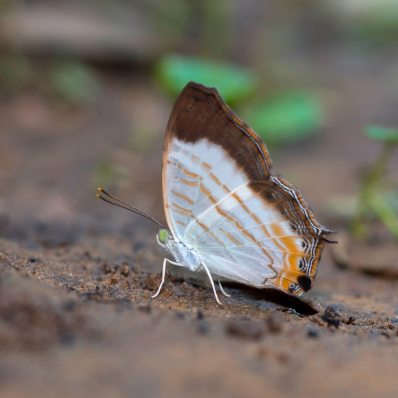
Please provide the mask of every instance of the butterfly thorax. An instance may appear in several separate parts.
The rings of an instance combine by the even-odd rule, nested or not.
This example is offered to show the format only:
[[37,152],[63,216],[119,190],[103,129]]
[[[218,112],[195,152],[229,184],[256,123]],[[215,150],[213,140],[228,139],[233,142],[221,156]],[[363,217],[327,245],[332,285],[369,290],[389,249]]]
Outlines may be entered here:
[[194,248],[187,244],[175,240],[171,233],[168,234],[167,239],[163,242],[159,237],[161,230],[156,236],[159,245],[167,251],[172,254],[176,261],[178,263],[182,265],[192,271],[197,270],[200,266],[202,260],[198,252]]

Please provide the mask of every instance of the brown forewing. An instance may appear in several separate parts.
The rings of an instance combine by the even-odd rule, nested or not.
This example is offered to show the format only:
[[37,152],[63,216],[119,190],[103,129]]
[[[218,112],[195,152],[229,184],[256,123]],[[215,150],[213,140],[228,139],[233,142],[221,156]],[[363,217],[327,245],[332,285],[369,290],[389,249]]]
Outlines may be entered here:
[[182,142],[193,143],[205,138],[214,144],[220,145],[239,166],[243,168],[249,180],[268,180],[272,163],[265,145],[255,132],[245,123],[239,119],[224,102],[215,88],[210,88],[190,81],[180,94],[172,110],[166,131],[165,142],[165,150],[173,136]]

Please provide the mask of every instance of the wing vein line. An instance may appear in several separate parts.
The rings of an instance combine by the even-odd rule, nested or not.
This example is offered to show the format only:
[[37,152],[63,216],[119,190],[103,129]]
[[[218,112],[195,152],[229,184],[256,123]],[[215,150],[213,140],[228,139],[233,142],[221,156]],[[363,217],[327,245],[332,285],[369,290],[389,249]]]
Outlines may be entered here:
[[[287,238],[302,237],[299,235],[287,235],[285,236],[274,236],[270,238],[263,239],[253,242],[254,243],[259,243],[264,241],[277,239],[282,238]],[[253,246],[258,246],[256,245],[242,245],[238,247],[241,247],[246,246],[244,247]],[[234,245],[233,247],[235,247]]]
[[[249,283],[250,284],[255,284],[248,279],[244,277],[240,274],[232,269],[233,268],[229,268],[228,267],[228,271],[232,273],[237,276],[237,281],[241,281],[243,280]],[[212,260],[219,264],[224,268],[227,268],[226,266],[224,265],[214,257],[212,257]],[[229,276],[220,274],[219,275],[229,278],[233,279]],[[216,274],[218,274],[217,271]]]
[[193,220],[192,222],[194,222],[205,215],[206,214],[214,208],[224,201],[229,197],[235,193],[240,189],[247,185],[248,185],[248,183],[244,183],[233,191],[232,191],[224,197],[210,207]]
[[[281,263],[275,263],[271,266],[281,269],[284,269],[290,271],[288,272],[294,273],[300,275],[307,275],[306,273],[292,270],[289,268],[284,265],[286,264],[281,265],[277,265]],[[241,255],[248,258],[253,259],[258,262],[267,263],[256,257],[251,256],[245,253],[240,253],[240,255]],[[272,270],[272,269],[270,266],[269,268]],[[211,258],[214,259],[214,256]],[[270,278],[272,277],[267,277]],[[308,276],[310,276],[309,274]]]

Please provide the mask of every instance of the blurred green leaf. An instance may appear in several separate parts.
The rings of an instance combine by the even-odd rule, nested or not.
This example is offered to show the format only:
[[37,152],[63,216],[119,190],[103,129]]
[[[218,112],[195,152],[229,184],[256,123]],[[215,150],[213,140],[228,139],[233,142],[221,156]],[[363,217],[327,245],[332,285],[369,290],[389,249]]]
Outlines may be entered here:
[[96,166],[93,177],[90,183],[91,188],[96,188],[100,187],[106,189],[109,187],[114,178],[114,166],[109,160],[105,159],[99,162]]
[[115,164],[108,159],[103,159],[97,163],[93,176],[90,182],[90,187],[93,189],[99,188],[108,189],[110,185],[122,186],[129,181],[129,173],[127,169],[120,165]]
[[203,84],[207,86],[216,87],[223,99],[229,104],[237,102],[245,98],[254,92],[258,83],[258,78],[254,72],[232,65],[208,60],[200,58],[193,58],[177,55],[170,54],[162,58],[158,63],[156,70],[156,75],[158,80],[164,89],[174,97],[178,95],[184,87],[190,81],[194,81]]
[[362,47],[371,49],[373,48],[395,43],[398,35],[398,4],[396,1],[392,1],[385,3],[375,1],[371,3],[368,3],[362,14],[357,17],[349,26],[347,33],[349,39],[356,41]]
[[374,140],[383,141],[387,142],[398,143],[398,128],[394,128],[378,126],[374,125],[368,125],[365,129],[365,135],[370,138]]
[[154,3],[155,6],[151,15],[153,19],[153,23],[157,30],[160,34],[168,36],[168,38],[177,38],[182,36],[192,15],[194,7],[192,3],[185,0],[170,0],[168,1],[162,1]]
[[376,194],[370,198],[369,203],[370,207],[383,223],[386,227],[397,240],[398,238],[398,220],[397,216],[394,211],[388,203],[384,201],[382,197]]
[[386,192],[379,193],[381,194],[383,198],[395,212],[396,213],[398,214],[398,192],[396,191],[386,191]]
[[323,108],[321,102],[312,92],[296,91],[290,92],[280,93],[272,97],[258,100],[250,105],[244,113],[244,119],[261,137],[268,144],[281,144],[289,142],[296,142],[306,138],[312,135],[321,127],[323,120]]
[[356,216],[352,220],[350,228],[352,235],[358,239],[364,240],[370,237],[369,226],[367,225],[369,210],[374,213],[389,231],[398,239],[398,219],[396,214],[397,194],[391,191],[383,192],[381,188],[383,179],[386,174],[388,164],[394,151],[398,136],[398,130],[393,128],[388,128],[376,126],[367,126],[364,133],[369,137],[376,140],[384,141],[379,154],[363,178],[361,190],[359,198],[359,204]]
[[81,62],[73,61],[57,61],[53,66],[50,77],[52,88],[57,94],[67,101],[77,105],[92,101],[98,93],[99,88],[99,84],[94,73],[91,68]]

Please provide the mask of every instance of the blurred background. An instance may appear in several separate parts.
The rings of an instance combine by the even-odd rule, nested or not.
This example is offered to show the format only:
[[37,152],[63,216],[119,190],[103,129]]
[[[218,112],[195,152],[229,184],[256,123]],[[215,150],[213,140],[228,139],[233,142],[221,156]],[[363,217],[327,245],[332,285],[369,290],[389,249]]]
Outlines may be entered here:
[[[75,241],[83,233],[117,232],[131,238],[143,230],[157,230],[149,221],[104,204],[95,197],[99,186],[164,222],[161,182],[163,136],[171,108],[180,90],[191,80],[215,87],[239,117],[249,124],[264,139],[274,162],[274,170],[299,188],[321,223],[340,230],[349,224],[357,210],[363,176],[376,160],[384,144],[379,139],[373,140],[363,133],[370,124],[398,129],[398,2],[394,0],[222,0],[135,0],[93,1],[0,0],[0,236],[26,241],[28,246],[39,244],[55,245]],[[389,156],[384,186],[391,210],[396,213],[398,208],[398,157],[396,151]]]

